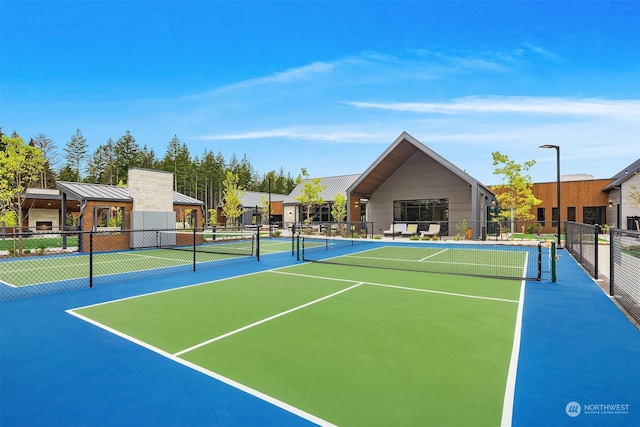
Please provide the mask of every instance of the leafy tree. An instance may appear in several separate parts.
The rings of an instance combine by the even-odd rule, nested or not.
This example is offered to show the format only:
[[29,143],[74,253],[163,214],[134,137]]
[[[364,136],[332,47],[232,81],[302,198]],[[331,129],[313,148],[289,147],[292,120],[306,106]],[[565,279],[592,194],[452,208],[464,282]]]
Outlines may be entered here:
[[76,181],[80,182],[82,175],[82,166],[88,158],[88,144],[80,129],[77,129],[75,133],[67,143],[64,149],[67,165],[76,172]]
[[241,214],[245,212],[242,206],[241,200],[246,195],[246,191],[239,184],[239,178],[230,171],[226,171],[226,179],[222,182],[224,199],[222,206],[222,212],[226,219],[226,224],[235,224]]
[[[37,182],[46,161],[38,148],[25,144],[21,137],[8,137],[1,135],[3,149],[0,153],[0,203],[3,218],[7,216],[8,211],[12,212],[17,220],[17,224],[21,226],[24,220],[22,212],[28,189]],[[22,239],[20,239],[19,253],[22,254]]]
[[[630,185],[631,191],[628,196],[628,200],[630,204],[630,206],[636,209],[640,209],[640,192],[635,185],[632,184]],[[640,174],[638,172],[634,172],[635,176]]]
[[332,215],[334,220],[339,223],[343,222],[346,218],[347,209],[346,208],[347,201],[344,193],[338,192],[334,197],[333,204],[331,210]]
[[301,177],[299,177],[298,182],[303,184],[300,195],[293,198],[301,203],[306,209],[306,218],[304,222],[308,224],[312,222],[311,216],[313,211],[316,206],[323,205],[325,201],[320,194],[326,189],[326,185],[321,185],[321,178],[310,178],[306,169],[302,167],[301,172]]
[[269,221],[269,213],[270,209],[269,202],[268,198],[266,196],[262,195],[260,198],[259,207],[260,216],[262,225],[263,224],[267,224]]
[[522,165],[515,162],[499,152],[492,152],[493,165],[497,167],[493,173],[502,177],[503,183],[492,187],[497,193],[496,198],[501,209],[498,214],[498,217],[510,220],[512,240],[515,230],[515,220],[525,221],[535,219],[531,213],[531,209],[535,206],[540,204],[542,201],[534,197],[532,189],[533,184],[530,176],[522,173],[527,171],[535,164],[535,160],[526,161]]

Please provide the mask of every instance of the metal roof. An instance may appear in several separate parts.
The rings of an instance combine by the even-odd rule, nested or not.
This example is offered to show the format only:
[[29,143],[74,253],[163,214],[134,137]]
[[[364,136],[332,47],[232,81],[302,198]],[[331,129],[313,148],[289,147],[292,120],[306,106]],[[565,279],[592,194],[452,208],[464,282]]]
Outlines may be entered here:
[[622,184],[624,182],[632,177],[636,173],[640,173],[640,158],[630,165],[612,177],[613,181],[604,187],[602,191],[607,191]]
[[[347,196],[347,189],[362,175],[358,174],[353,174],[349,175],[345,175],[320,178],[320,185],[327,187],[319,194],[326,202],[332,202],[336,194],[341,193]],[[310,182],[314,179],[312,178],[301,181],[286,198],[283,202],[283,204],[300,204],[295,198],[300,196],[305,183]]]
[[[241,200],[241,205],[244,207],[251,207],[260,206],[262,198],[263,196],[268,202],[269,198],[269,192],[255,192],[247,191],[245,195]],[[283,201],[289,196],[281,194],[271,193],[271,202],[278,202]],[[217,208],[222,204],[219,202]]]
[[[133,202],[133,198],[129,196],[127,187],[121,187],[109,185],[66,182],[58,181],[55,186],[61,191],[71,196],[71,198],[78,200],[99,201],[99,200],[125,202]],[[203,205],[204,203],[196,199],[174,191],[173,194],[173,204],[178,205]]]

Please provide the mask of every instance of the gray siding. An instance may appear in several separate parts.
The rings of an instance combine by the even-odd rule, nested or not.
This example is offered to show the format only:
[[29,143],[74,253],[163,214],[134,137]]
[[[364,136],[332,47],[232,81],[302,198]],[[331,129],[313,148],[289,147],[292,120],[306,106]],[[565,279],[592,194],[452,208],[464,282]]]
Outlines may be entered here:
[[431,199],[440,198],[449,200],[449,233],[455,233],[455,225],[464,219],[472,223],[472,189],[469,184],[423,152],[418,152],[408,159],[406,163],[401,167],[383,183],[369,199],[367,206],[367,220],[372,222],[375,234],[387,229],[393,221],[393,200]]

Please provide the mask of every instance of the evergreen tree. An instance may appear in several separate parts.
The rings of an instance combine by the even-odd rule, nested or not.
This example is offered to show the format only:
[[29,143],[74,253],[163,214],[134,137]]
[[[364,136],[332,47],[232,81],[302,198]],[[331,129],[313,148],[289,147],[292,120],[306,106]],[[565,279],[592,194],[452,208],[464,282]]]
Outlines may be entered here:
[[153,149],[148,149],[147,145],[145,145],[140,153],[139,166],[143,168],[150,169],[156,169],[158,165],[158,161],[156,157],[155,158],[155,153]]
[[114,148],[116,171],[116,178],[118,181],[122,180],[126,183],[128,170],[139,165],[139,155],[140,149],[133,136],[127,129],[126,133],[117,140]]
[[82,167],[84,163],[88,158],[88,144],[80,129],[77,129],[75,133],[67,143],[64,149],[66,162],[69,167],[75,171],[76,178],[76,182],[80,182],[82,175]]
[[45,160],[45,165],[39,177],[38,181],[40,188],[54,188],[56,179],[57,177],[54,169],[57,165],[58,161],[58,155],[56,151],[56,146],[52,139],[48,138],[42,133],[39,133],[33,140],[34,146],[40,150]]
[[115,148],[112,140],[110,137],[106,144],[102,144],[96,149],[88,163],[88,173],[87,182],[112,185],[114,184],[115,154]]

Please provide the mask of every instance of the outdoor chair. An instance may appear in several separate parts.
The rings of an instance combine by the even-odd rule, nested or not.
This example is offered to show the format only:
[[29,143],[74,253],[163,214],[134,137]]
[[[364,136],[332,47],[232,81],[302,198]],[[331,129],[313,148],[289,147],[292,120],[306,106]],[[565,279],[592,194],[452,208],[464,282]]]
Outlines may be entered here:
[[399,223],[397,224],[392,224],[389,229],[384,231],[383,233],[385,236],[390,235],[400,235],[407,230],[407,224],[403,223]]
[[428,230],[426,231],[421,231],[420,233],[421,237],[436,237],[439,235],[440,229],[440,224],[430,224]]
[[418,232],[418,225],[416,224],[407,224],[406,226],[406,230],[402,232],[401,233],[402,236],[412,236],[417,234]]

